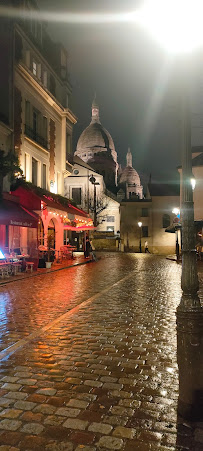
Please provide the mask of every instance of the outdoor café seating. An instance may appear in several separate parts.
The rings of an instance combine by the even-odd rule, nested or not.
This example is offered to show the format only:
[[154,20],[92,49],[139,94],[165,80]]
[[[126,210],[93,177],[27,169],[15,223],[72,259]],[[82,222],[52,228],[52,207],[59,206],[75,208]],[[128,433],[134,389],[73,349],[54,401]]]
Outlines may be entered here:
[[77,249],[76,248],[75,246],[72,246],[68,244],[68,245],[61,246],[60,250],[61,252],[61,256],[62,260],[65,259],[72,259],[73,257],[73,251]]
[[22,266],[22,262],[20,261],[10,261],[10,262],[5,260],[0,262],[0,275],[3,280],[6,277],[13,276],[11,275],[16,275],[21,272]]

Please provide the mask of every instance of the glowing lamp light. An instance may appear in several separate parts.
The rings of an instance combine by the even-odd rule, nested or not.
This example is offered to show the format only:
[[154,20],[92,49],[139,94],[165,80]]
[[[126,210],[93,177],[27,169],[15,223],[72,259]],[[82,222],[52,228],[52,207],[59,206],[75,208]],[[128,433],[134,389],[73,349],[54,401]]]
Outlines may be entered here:
[[177,216],[181,215],[180,214],[180,212],[179,208],[174,208],[172,211],[172,213],[176,215]]
[[142,222],[138,222],[138,226],[141,227],[142,227]]
[[196,182],[195,178],[191,178],[190,180],[192,188],[193,192],[196,186]]
[[203,4],[202,0],[146,0],[141,8],[134,12],[134,20],[138,23],[146,28],[152,35],[155,39],[159,41],[164,48],[173,53],[185,53],[193,50],[203,44],[202,15],[203,17]]
[[0,259],[5,259],[5,256],[1,250],[0,251]]

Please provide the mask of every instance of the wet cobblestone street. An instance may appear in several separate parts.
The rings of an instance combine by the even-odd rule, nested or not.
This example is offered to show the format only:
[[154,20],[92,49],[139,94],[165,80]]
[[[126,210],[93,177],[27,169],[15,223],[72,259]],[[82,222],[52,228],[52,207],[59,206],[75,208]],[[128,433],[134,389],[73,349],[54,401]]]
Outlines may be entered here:
[[[193,431],[191,425],[177,417],[178,383],[176,324],[175,312],[181,296],[180,280],[181,266],[163,257],[140,254],[113,254],[104,254],[98,262],[66,269],[56,272],[19,281],[0,287],[0,315],[1,319],[0,342],[1,359],[0,372],[0,451],[36,450],[41,451],[88,451],[103,450],[144,451],[203,450],[203,424],[197,424]],[[203,300],[202,285],[203,274],[200,270],[200,295]]]

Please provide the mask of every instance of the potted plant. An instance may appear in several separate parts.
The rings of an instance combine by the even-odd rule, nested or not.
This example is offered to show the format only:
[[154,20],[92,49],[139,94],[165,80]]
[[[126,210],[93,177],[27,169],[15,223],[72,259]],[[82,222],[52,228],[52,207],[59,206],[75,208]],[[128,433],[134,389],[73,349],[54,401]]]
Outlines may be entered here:
[[47,234],[47,253],[46,268],[49,269],[51,268],[52,261],[51,258],[53,242],[53,237],[50,233],[48,236]]

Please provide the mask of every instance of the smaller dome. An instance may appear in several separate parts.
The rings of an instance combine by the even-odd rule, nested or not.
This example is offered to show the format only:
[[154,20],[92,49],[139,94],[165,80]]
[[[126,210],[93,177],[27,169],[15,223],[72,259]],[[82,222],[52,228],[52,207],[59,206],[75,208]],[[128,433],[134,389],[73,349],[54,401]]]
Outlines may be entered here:
[[137,172],[133,167],[127,166],[123,171],[120,178],[120,183],[125,183],[125,182],[129,185],[136,185],[140,186],[140,178]]

